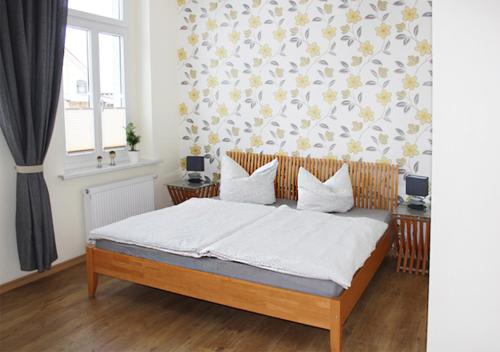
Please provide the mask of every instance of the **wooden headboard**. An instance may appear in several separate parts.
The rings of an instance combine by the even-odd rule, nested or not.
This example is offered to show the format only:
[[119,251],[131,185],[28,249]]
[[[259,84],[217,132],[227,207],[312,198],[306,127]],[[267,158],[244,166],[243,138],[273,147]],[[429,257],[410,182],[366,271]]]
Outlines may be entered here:
[[[299,168],[303,167],[316,176],[319,180],[324,181],[330,177],[343,165],[344,161],[340,160],[283,156],[230,151],[226,153],[250,173],[259,167],[277,158],[279,162],[275,186],[276,197],[286,199],[297,200],[298,195],[297,182]],[[349,171],[353,188],[355,207],[364,208],[386,209],[391,210],[397,206],[398,190],[398,167],[394,165],[348,161]]]

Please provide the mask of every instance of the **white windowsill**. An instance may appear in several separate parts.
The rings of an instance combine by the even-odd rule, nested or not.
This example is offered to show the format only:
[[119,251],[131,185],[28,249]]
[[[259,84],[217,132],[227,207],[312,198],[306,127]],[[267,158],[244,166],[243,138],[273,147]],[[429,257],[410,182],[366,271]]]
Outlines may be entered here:
[[103,165],[102,168],[98,168],[95,166],[90,166],[79,168],[65,170],[58,176],[63,180],[67,180],[82,177],[90,176],[107,173],[129,169],[159,164],[162,161],[159,159],[142,159],[136,163],[131,163],[128,161],[119,162],[114,166],[107,165]]

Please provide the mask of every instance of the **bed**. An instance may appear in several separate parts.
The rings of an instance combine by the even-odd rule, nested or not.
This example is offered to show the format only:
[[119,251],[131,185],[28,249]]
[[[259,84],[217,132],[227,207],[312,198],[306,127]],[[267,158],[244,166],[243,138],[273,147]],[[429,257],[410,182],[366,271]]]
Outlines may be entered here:
[[[392,241],[393,225],[390,221],[390,212],[397,202],[398,170],[396,166],[357,162],[349,162],[349,166],[356,209],[350,212],[349,216],[374,217],[389,223],[386,230],[376,243],[375,248],[354,276],[348,289],[327,280],[304,278],[284,273],[278,273],[241,263],[210,258],[196,258],[175,253],[163,253],[156,250],[103,239],[87,246],[88,293],[91,298],[95,297],[98,275],[105,275],[172,292],[253,312],[330,330],[330,341],[331,351],[341,351],[342,326],[378,268],[390,248]],[[279,164],[275,185],[276,197],[291,208],[297,198],[297,176],[299,167],[303,166],[323,181],[341,167],[342,162],[335,160],[278,156]],[[250,173],[277,156],[270,155],[234,152],[227,153]]]

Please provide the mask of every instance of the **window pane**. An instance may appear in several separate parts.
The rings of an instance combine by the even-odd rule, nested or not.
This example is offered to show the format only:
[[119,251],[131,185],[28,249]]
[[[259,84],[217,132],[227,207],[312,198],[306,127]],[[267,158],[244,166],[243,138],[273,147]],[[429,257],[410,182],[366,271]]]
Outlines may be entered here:
[[68,7],[72,9],[93,14],[101,16],[108,17],[120,20],[122,19],[121,10],[121,0],[69,0]]
[[66,140],[66,151],[70,154],[95,150],[94,119],[92,107],[89,62],[89,31],[70,27],[67,27],[66,33],[65,52],[63,71],[64,109]]
[[123,70],[122,63],[122,36],[114,35],[99,33],[99,53],[100,75],[100,85],[101,95],[100,99],[102,115],[102,144],[104,149],[110,149],[122,147],[126,146],[125,132],[124,128],[126,124],[126,113],[123,86],[123,79],[122,74]]

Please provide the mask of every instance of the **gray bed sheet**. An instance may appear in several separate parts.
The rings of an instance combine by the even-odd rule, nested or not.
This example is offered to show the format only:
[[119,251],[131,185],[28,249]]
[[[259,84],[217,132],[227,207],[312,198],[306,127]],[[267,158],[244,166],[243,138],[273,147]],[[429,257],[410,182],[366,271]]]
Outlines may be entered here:
[[[212,273],[224,276],[272,286],[307,293],[328,297],[337,297],[342,293],[343,289],[341,286],[329,280],[312,279],[293,275],[285,274],[264,269],[241,263],[230,261],[226,261],[213,258],[194,258],[165,252],[135,245],[121,243],[108,240],[98,239],[96,242],[96,247],[102,249],[173,265],[195,270]],[[383,221],[389,224],[391,216],[390,211],[380,210],[355,208],[347,213],[339,214],[335,215],[354,217],[367,217]],[[273,206],[279,206],[285,204],[296,209],[296,201],[292,201],[283,199],[279,199]]]

